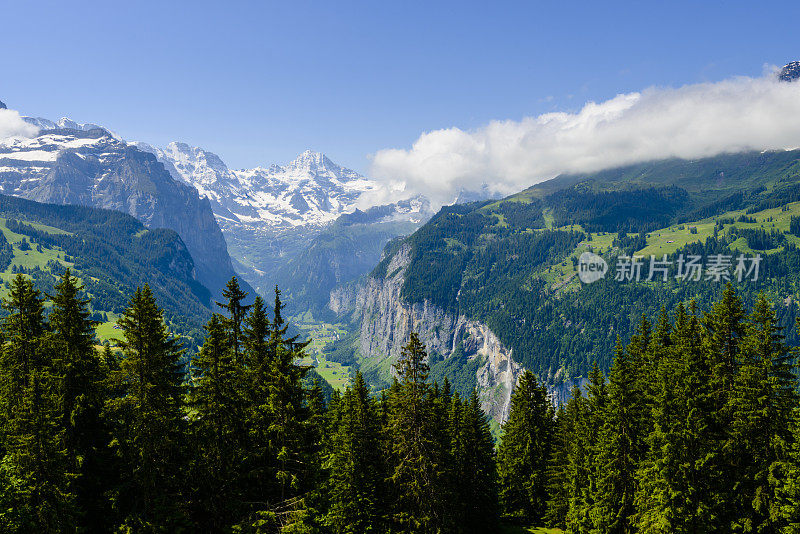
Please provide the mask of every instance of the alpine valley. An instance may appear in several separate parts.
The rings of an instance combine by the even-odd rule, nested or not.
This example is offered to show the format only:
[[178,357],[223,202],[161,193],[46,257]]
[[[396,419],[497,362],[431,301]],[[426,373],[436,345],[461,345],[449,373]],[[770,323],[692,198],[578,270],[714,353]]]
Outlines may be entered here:
[[[790,346],[799,344],[795,329],[800,291],[800,150],[731,153],[691,161],[674,159],[645,162],[594,173],[558,176],[505,198],[492,198],[488,191],[463,192],[459,201],[435,211],[423,195],[376,206],[380,183],[337,164],[321,153],[306,151],[287,164],[234,170],[211,151],[176,142],[160,147],[126,141],[102,126],[26,117],[35,134],[0,139],[0,216],[4,221],[3,277],[22,270],[51,288],[59,269],[73,268],[97,302],[95,313],[112,330],[124,295],[148,281],[194,351],[202,336],[201,326],[216,308],[226,282],[238,273],[245,291],[270,299],[274,286],[281,287],[294,332],[313,339],[305,358],[332,387],[342,389],[359,369],[373,391],[392,385],[394,364],[414,331],[427,349],[432,380],[447,381],[465,399],[476,388],[481,407],[498,425],[509,416],[511,394],[525,370],[534,371],[557,404],[569,399],[574,386],[585,387],[594,363],[605,373],[610,369],[617,340],[630,341],[643,315],[649,317],[693,299],[701,310],[720,299],[726,284],[678,280],[674,261],[666,279],[616,280],[612,275],[588,285],[578,279],[579,256],[588,251],[599,255],[613,268],[623,255],[644,257],[644,273],[651,257],[762,255],[758,280],[730,280],[748,307],[762,291],[776,307],[777,318]],[[106,228],[90,228],[79,219],[109,221]],[[781,73],[787,83],[795,83],[797,68]],[[106,266],[102,256],[115,258]]]

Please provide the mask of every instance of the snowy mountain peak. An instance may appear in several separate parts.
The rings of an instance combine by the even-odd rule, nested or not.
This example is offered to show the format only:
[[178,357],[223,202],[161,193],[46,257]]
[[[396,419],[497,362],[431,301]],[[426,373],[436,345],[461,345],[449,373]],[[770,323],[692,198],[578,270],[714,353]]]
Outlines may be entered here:
[[1,100],[0,103],[0,109],[7,109],[7,107]]
[[796,81],[794,80],[800,79],[800,61],[795,61],[789,63],[783,67],[778,76],[779,80],[787,82]]
[[352,170],[340,166],[321,153],[309,150],[305,151],[288,164],[232,171],[219,156],[206,150],[183,143],[174,142],[161,149],[138,143],[139,148],[154,153],[174,177],[192,186],[209,199],[218,218],[223,226],[242,226],[257,229],[279,230],[303,226],[313,227],[328,224],[343,214],[355,211],[357,202],[363,193],[379,189],[378,184]]
[[332,162],[323,154],[319,152],[315,152],[310,150],[306,150],[286,166],[287,168],[292,169],[303,170],[309,172],[325,171],[330,168],[333,171],[342,169],[340,167]]
[[[272,232],[301,227],[320,227],[329,224],[341,215],[355,212],[363,193],[379,190],[380,186],[374,181],[335,163],[322,153],[307,150],[287,164],[238,170],[232,170],[214,153],[183,143],[173,142],[163,148],[155,148],[143,143],[136,144],[140,149],[154,153],[175,178],[195,187],[201,195],[207,197],[224,231],[239,228],[263,232]],[[413,208],[397,208],[399,217],[410,220],[420,215],[415,209],[428,213],[427,204],[415,204]]]

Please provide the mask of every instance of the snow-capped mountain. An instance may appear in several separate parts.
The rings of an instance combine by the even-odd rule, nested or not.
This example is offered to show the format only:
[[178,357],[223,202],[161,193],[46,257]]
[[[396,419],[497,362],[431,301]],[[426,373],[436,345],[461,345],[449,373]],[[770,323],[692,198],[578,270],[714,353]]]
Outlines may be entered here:
[[244,279],[265,291],[276,283],[292,288],[296,281],[280,276],[288,262],[309,248],[316,238],[342,216],[350,217],[336,235],[348,235],[351,254],[334,258],[320,270],[332,270],[331,280],[341,280],[343,273],[358,273],[372,267],[388,239],[411,232],[432,216],[428,200],[421,196],[362,212],[357,208],[370,208],[361,195],[380,190],[379,183],[338,165],[321,153],[306,151],[288,164],[237,170],[230,169],[216,153],[182,143],[171,143],[162,149],[142,142],[130,144],[104,127],[63,118],[55,122],[47,119],[22,117],[41,132],[37,137],[6,139],[0,147],[0,192],[40,201],[91,205],[126,211],[151,226],[174,228],[181,235],[196,261],[201,280],[212,289],[220,284],[219,277],[232,275],[231,262]]
[[791,82],[800,79],[800,61],[793,61],[784,66],[781,70],[778,75],[778,79],[785,82]]
[[23,117],[24,120],[30,124],[37,127],[41,130],[70,129],[85,131],[96,129],[103,129],[113,134],[113,133],[98,125],[90,123],[80,124],[68,118],[64,117],[55,122],[41,117]]
[[200,196],[195,189],[175,179],[152,154],[142,151],[94,125],[83,125],[64,119],[56,123],[42,119],[25,119],[42,130],[30,137],[14,136],[0,139],[0,193],[46,203],[83,205],[123,211],[135,217],[151,228],[167,228],[177,231],[194,259],[197,279],[216,294],[234,273],[225,240],[208,201]]
[[142,149],[152,151],[175,177],[197,188],[200,194],[209,198],[222,226],[242,226],[264,229],[270,233],[299,226],[326,226],[341,215],[355,211],[358,199],[362,194],[380,188],[377,183],[349,169],[339,166],[321,153],[306,151],[288,164],[242,170],[232,170],[214,153],[182,143],[173,143],[162,149],[139,144]]
[[[153,153],[174,178],[192,186],[209,201],[225,236],[237,269],[251,284],[265,291],[277,282],[283,287],[292,287],[295,281],[284,276],[287,264],[307,250],[318,236],[343,216],[363,217],[357,209],[371,207],[360,201],[363,194],[377,191],[381,187],[378,183],[351,170],[338,165],[319,152],[306,151],[288,164],[237,170],[230,169],[219,156],[207,150],[174,141],[162,149],[138,142],[139,149]],[[362,255],[377,262],[380,251],[390,238],[408,233],[428,220],[432,214],[429,202],[419,195],[408,200],[383,206],[360,225],[370,226],[371,230],[344,229],[345,233],[352,232],[353,245],[358,252],[346,258],[338,258],[327,267],[336,271]],[[362,262],[352,272],[364,269]]]

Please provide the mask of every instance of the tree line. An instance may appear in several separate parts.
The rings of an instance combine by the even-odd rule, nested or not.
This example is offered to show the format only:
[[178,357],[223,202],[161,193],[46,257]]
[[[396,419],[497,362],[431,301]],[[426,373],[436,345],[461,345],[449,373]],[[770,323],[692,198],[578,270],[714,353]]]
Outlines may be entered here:
[[15,277],[3,306],[7,313],[0,329],[0,529],[4,532],[332,532],[485,532],[493,530],[499,516],[494,443],[476,392],[464,399],[447,384],[430,384],[425,347],[413,335],[396,365],[396,380],[387,390],[374,394],[359,373],[345,393],[335,393],[327,403],[319,383],[305,388],[303,379],[310,368],[298,364],[307,344],[288,334],[278,289],[271,311],[259,296],[250,303],[234,277],[227,286],[220,311],[208,320],[204,344],[185,370],[184,347],[168,330],[154,296],[146,285],[135,292],[119,321],[120,340],[97,347],[89,302],[77,280],[66,270],[51,295],[42,295],[24,274]]
[[664,309],[653,325],[644,317],[627,347],[619,343],[608,379],[594,366],[586,391],[576,387],[569,402],[555,410],[544,387],[527,371],[516,386],[500,443],[495,444],[476,391],[462,397],[447,381],[431,383],[426,350],[414,333],[396,363],[393,384],[380,392],[371,391],[359,373],[343,393],[335,392],[327,403],[319,383],[303,385],[309,368],[298,364],[308,343],[288,335],[279,290],[270,309],[259,296],[250,303],[235,278],[228,283],[218,312],[207,322],[205,341],[186,372],[181,342],[169,332],[152,292],[146,286],[136,291],[120,320],[121,338],[98,348],[89,303],[76,279],[66,270],[51,295],[42,295],[23,274],[15,277],[3,306],[8,314],[0,327],[0,526],[3,532],[478,533],[498,531],[501,519],[527,526],[546,524],[572,533],[799,532],[800,524],[800,418],[793,350],[785,344],[774,310],[762,294],[749,314],[731,286],[709,312],[701,315],[694,303],[678,304],[671,314]]
[[776,315],[763,293],[756,301],[750,315],[730,285],[710,311],[701,316],[694,303],[677,305],[670,315],[663,309],[654,326],[644,318],[627,347],[618,342],[608,381],[595,365],[585,392],[576,387],[570,400],[556,412],[545,400],[547,394],[531,374],[523,378],[514,396],[499,455],[500,495],[508,513],[527,524],[546,523],[570,533],[625,533],[800,532],[800,407],[794,353],[784,341]]

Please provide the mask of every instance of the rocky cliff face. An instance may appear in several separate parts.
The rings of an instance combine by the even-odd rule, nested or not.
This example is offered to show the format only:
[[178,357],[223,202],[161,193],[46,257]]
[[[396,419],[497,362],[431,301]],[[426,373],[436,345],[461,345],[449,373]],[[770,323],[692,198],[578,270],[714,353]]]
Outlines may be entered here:
[[[412,331],[417,332],[430,354],[435,353],[444,358],[450,358],[460,345],[469,361],[479,360],[479,366],[475,376],[483,410],[501,424],[508,418],[511,394],[524,368],[514,360],[512,349],[504,345],[487,325],[461,315],[455,316],[427,301],[411,304],[402,300],[401,293],[406,268],[410,262],[410,246],[404,245],[392,257],[386,270],[387,278],[369,277],[363,282],[342,285],[331,291],[328,308],[338,315],[351,314],[358,327],[358,351],[363,361],[380,360],[387,373],[390,366],[399,356],[403,345],[407,342]],[[585,378],[565,379],[557,374],[556,376],[542,376],[552,402],[557,405],[567,402],[575,384],[585,391],[588,382]]]
[[154,155],[139,150],[101,129],[64,128],[44,131],[32,138],[8,138],[0,141],[0,192],[40,202],[81,205],[118,210],[132,215],[151,228],[170,228],[178,233],[194,259],[197,279],[214,293],[218,293],[234,273],[225,240],[213,214],[208,199],[200,197],[195,189],[173,179]]
[[476,378],[482,405],[487,414],[501,422],[507,418],[511,393],[523,369],[513,358],[512,351],[505,347],[486,325],[461,316],[456,317],[427,302],[408,304],[401,299],[400,295],[410,251],[408,247],[402,247],[393,257],[387,269],[388,276],[383,279],[371,277],[356,291],[351,285],[338,288],[332,292],[329,307],[339,313],[351,311],[356,315],[356,321],[360,325],[358,350],[363,359],[378,359],[386,361],[385,370],[391,367],[387,364],[399,358],[402,347],[408,340],[411,331],[417,332],[430,353],[435,353],[445,358],[450,357],[460,343],[468,360],[480,359]]

